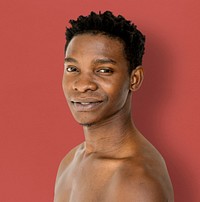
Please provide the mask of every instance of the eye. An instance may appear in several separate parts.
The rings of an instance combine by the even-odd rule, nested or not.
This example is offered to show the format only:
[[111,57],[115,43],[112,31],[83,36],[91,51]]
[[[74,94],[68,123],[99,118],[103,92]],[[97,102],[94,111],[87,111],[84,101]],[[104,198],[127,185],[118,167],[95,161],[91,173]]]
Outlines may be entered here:
[[113,70],[109,68],[102,68],[96,71],[99,73],[106,74],[112,74],[113,72]]
[[78,72],[78,71],[77,67],[73,66],[69,66],[65,68],[67,72]]

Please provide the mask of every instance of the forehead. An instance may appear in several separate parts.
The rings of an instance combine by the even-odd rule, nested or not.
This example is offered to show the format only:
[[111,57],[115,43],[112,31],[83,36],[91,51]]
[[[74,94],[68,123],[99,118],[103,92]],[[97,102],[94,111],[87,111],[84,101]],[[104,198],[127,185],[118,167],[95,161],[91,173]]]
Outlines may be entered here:
[[102,57],[107,57],[116,60],[125,60],[124,47],[123,43],[118,39],[114,38],[104,35],[99,34],[95,35],[91,34],[81,34],[74,37],[73,38],[68,45],[67,49],[66,50],[66,57],[77,57],[81,56]]

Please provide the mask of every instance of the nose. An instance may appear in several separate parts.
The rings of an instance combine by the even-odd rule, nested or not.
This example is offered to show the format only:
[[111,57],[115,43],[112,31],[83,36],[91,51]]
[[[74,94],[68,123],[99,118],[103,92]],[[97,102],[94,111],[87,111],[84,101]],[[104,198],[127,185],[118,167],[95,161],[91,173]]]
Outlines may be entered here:
[[74,82],[73,87],[74,90],[81,92],[93,91],[97,90],[98,87],[95,81],[94,82],[94,78],[92,78],[92,76],[88,74],[86,74],[82,75],[84,74],[80,75]]

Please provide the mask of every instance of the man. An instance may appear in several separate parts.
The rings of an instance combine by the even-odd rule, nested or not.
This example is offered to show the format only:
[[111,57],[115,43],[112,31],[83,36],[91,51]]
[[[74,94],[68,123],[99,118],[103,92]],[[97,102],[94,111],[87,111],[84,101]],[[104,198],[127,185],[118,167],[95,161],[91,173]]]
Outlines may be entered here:
[[131,100],[133,92],[139,88],[143,80],[142,58],[144,53],[144,43],[145,39],[141,32],[132,24],[121,16],[114,16],[110,11],[97,14],[93,12],[88,16],[80,16],[76,21],[70,19],[71,27],[67,28],[66,35],[65,58],[64,64],[63,87],[64,92],[67,102],[72,113],[77,122],[83,126],[85,141],[70,151],[62,161],[59,167],[56,181],[54,202],[173,202],[173,191],[170,179],[163,159],[159,153],[144,137],[136,128],[131,117]]

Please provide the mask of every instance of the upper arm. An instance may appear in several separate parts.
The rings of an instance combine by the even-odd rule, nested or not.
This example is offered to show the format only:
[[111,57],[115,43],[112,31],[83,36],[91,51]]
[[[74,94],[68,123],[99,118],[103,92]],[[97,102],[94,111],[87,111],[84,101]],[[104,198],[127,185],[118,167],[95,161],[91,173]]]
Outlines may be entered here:
[[168,192],[167,191],[164,186],[158,179],[145,176],[137,178],[130,177],[129,179],[123,180],[122,181],[113,194],[114,198],[116,197],[115,201],[136,202],[173,202],[173,198],[170,197]]
[[123,201],[131,201],[150,202],[167,202],[168,200],[168,198],[162,186],[157,180],[153,179],[144,179],[138,182],[126,183],[127,184],[123,187],[126,189],[124,193],[125,193],[125,200]]

